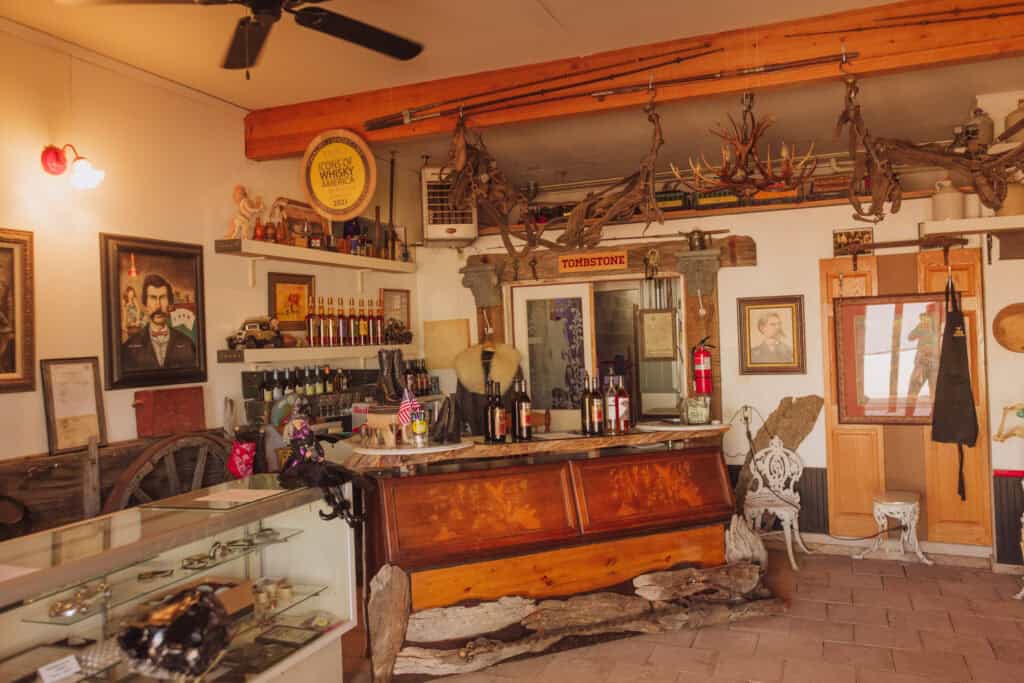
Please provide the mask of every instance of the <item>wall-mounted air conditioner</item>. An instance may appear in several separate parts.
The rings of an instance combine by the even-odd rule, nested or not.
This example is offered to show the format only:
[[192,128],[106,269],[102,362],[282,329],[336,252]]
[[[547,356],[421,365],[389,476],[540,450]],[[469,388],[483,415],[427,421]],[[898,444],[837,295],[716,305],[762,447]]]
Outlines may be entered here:
[[464,246],[474,241],[478,235],[477,211],[475,206],[464,209],[456,209],[449,206],[448,199],[450,184],[440,179],[440,167],[423,167],[421,172],[424,242],[426,246]]

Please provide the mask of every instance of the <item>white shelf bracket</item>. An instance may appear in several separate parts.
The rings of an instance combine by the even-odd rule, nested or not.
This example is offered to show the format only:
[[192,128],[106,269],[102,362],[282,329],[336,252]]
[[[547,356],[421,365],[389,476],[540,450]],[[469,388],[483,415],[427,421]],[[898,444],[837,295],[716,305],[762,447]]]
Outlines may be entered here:
[[247,258],[247,279],[249,288],[255,288],[256,284],[255,269],[256,262],[264,259],[262,257]]

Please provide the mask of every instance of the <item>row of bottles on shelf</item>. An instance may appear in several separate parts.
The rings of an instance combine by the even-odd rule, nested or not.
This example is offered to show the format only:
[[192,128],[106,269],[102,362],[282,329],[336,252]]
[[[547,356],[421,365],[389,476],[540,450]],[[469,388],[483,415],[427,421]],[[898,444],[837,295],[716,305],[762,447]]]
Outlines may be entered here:
[[512,407],[506,411],[503,403],[500,383],[488,380],[486,388],[486,410],[484,439],[488,443],[505,443],[508,436],[514,442],[528,441],[532,439],[532,410],[531,401],[524,379],[515,379],[509,398]]
[[359,299],[358,310],[354,298],[349,298],[349,308],[345,310],[343,297],[339,297],[336,310],[333,297],[328,297],[326,307],[322,296],[315,305],[311,296],[306,317],[306,329],[309,347],[322,347],[384,345],[384,323],[383,304],[379,300],[374,307],[372,299]]
[[605,388],[601,390],[600,381],[597,377],[584,379],[584,389],[581,395],[580,404],[581,430],[583,434],[592,436],[625,434],[630,430],[630,398],[622,377],[609,372]]
[[297,394],[311,396],[342,392],[348,389],[348,378],[345,372],[339,369],[332,370],[329,366],[306,367],[300,368],[265,371],[259,387],[259,394],[262,401],[269,402],[274,401],[290,394]]

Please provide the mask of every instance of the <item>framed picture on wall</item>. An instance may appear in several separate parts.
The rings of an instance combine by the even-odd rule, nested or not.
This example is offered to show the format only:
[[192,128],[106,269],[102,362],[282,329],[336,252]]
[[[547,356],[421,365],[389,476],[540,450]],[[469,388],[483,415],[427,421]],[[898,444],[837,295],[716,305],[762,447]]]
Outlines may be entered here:
[[35,391],[34,290],[33,232],[0,228],[0,392]]
[[737,299],[737,315],[739,335],[740,374],[804,374],[806,370],[803,304],[803,295]]
[[677,357],[676,309],[642,309],[638,311],[639,319],[639,329],[641,356],[642,360],[673,360]]
[[279,320],[279,329],[289,331],[305,331],[305,322],[306,316],[309,311],[309,300],[315,301],[315,277],[311,275],[306,275],[279,273],[268,273],[268,316]]
[[935,293],[838,298],[834,300],[838,419],[841,424],[931,424],[933,403],[945,314],[944,293]]
[[88,445],[90,438],[95,438],[100,446],[107,443],[107,435],[103,399],[100,383],[98,357],[82,357],[81,358],[47,359],[40,362],[49,451],[51,455],[79,449]]
[[202,246],[100,233],[104,330],[105,388],[110,389],[163,385],[207,381]]
[[411,329],[410,298],[410,290],[398,289],[380,289],[380,298],[383,304],[385,324],[389,319],[395,319],[399,321],[404,325],[405,329]]
[[[854,244],[869,244],[874,242],[873,228],[869,227],[863,227],[859,228],[851,229],[842,228],[833,230],[833,257],[845,255],[845,250]],[[864,254],[870,254],[874,251],[870,249],[860,252]]]

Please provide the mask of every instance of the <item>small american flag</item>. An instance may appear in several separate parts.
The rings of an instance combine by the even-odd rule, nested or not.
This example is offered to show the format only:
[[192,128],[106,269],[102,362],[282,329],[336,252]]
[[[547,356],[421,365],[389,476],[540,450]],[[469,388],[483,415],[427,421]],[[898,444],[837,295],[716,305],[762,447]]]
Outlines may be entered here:
[[398,412],[398,420],[400,425],[410,425],[412,413],[421,409],[420,405],[409,389],[405,389],[403,395]]

